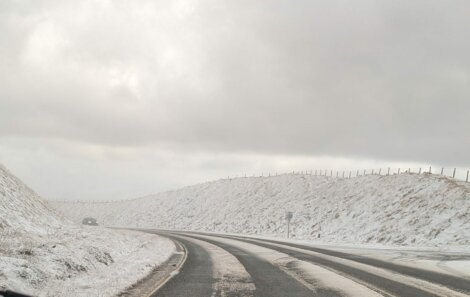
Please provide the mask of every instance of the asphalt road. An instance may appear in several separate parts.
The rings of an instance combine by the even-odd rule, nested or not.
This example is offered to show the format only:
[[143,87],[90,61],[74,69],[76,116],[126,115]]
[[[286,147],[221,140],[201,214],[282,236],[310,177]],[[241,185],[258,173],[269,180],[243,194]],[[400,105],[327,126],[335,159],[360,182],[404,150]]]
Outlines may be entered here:
[[[363,256],[297,244],[235,236],[185,232],[152,231],[148,229],[146,232],[156,233],[170,238],[182,244],[187,250],[187,259],[180,271],[151,296],[185,297],[250,296],[282,297],[293,296],[333,296],[403,296],[407,297],[470,296],[470,280],[468,279],[443,273],[411,267]],[[245,274],[243,281],[248,286],[230,285],[236,278],[229,273]],[[231,272],[228,266],[233,265],[236,260],[241,269]],[[227,255],[234,256],[232,262],[228,261]]]
[[212,296],[212,286],[215,281],[212,274],[212,264],[209,253],[202,247],[187,240],[182,237],[167,236],[170,237],[184,245],[188,253],[188,256],[183,268],[176,277],[171,278],[159,291],[152,296],[172,297],[181,296]]

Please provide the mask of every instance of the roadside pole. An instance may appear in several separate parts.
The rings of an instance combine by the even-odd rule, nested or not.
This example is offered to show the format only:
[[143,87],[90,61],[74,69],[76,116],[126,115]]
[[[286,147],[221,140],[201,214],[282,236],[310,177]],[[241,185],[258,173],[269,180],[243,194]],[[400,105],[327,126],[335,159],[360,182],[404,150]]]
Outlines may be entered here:
[[287,237],[289,240],[290,234],[290,222],[293,216],[293,213],[289,211],[287,211],[285,215],[285,217],[287,221]]

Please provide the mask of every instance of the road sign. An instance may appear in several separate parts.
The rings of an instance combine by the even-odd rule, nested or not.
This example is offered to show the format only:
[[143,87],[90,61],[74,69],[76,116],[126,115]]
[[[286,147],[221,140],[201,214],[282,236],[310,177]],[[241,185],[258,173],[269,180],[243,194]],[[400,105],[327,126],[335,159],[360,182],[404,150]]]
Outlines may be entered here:
[[286,220],[290,221],[292,219],[293,215],[293,213],[289,211],[288,210],[285,214],[285,216]]

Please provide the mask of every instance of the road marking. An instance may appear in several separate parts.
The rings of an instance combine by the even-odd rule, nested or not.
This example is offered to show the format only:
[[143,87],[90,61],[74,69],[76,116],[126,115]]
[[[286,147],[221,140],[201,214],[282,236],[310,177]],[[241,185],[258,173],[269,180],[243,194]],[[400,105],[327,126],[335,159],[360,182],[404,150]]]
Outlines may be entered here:
[[[188,253],[184,245],[180,244],[179,242],[173,241],[177,247],[181,248],[181,252],[179,252],[179,254],[183,253],[184,255],[180,262],[176,264],[175,269],[171,272],[165,277],[164,277],[151,293],[150,293],[144,297],[150,297],[153,295],[160,289],[171,279],[176,275],[178,274],[182,266],[183,266],[187,259],[188,255]],[[177,255],[178,252],[173,253]]]

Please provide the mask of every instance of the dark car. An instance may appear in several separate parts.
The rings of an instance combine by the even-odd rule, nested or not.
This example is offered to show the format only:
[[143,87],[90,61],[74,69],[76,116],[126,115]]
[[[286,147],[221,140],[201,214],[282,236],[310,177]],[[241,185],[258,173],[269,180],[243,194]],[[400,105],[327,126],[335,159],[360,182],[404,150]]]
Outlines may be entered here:
[[87,217],[83,219],[82,222],[83,225],[98,226],[97,220],[95,218],[89,217]]

